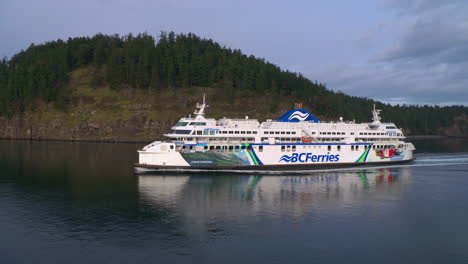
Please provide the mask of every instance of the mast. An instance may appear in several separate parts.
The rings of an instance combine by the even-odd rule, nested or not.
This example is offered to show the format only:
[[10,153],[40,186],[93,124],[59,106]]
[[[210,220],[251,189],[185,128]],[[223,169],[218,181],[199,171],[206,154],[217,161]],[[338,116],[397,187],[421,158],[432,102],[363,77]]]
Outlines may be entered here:
[[194,111],[195,117],[195,119],[199,119],[204,118],[204,111],[207,106],[205,100],[205,94],[203,94],[203,103],[201,104],[197,103],[196,108],[199,109]]
[[372,113],[373,121],[369,126],[373,127],[377,127],[380,126],[381,122],[380,112],[383,110],[376,109],[376,107],[374,103]]

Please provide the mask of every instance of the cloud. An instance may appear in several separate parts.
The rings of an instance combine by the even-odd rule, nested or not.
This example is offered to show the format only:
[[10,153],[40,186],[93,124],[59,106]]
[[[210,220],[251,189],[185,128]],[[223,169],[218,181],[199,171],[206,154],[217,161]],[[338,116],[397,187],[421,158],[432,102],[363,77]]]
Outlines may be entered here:
[[[329,87],[335,90],[340,90],[353,95],[366,96],[392,103],[441,104],[441,105],[456,104],[468,105],[468,51],[468,1],[460,1],[456,0],[440,1],[426,0],[414,1],[399,0],[397,1],[386,1],[385,5],[388,10],[397,12],[393,18],[395,23],[403,24],[401,20],[407,24],[392,46],[371,56],[367,63],[358,65],[350,63],[321,72],[313,78],[326,79]],[[381,41],[373,45],[384,45]]]
[[406,61],[419,60],[423,63],[454,63],[463,62],[468,59],[468,18],[466,15],[468,12],[468,5],[466,4],[462,8],[450,6],[427,12],[419,16],[415,23],[406,32],[397,46],[386,51],[379,59],[383,61],[394,60],[402,60]]
[[464,0],[386,0],[384,2],[384,6],[390,8],[397,9],[400,15],[410,15],[421,14],[442,8],[449,8],[453,7],[464,6],[466,1]]

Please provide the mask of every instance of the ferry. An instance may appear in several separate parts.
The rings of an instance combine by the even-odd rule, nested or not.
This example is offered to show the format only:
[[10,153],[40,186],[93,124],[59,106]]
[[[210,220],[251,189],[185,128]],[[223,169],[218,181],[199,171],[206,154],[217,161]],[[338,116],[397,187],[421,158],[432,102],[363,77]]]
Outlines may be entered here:
[[353,121],[344,121],[341,117],[335,122],[322,122],[299,104],[276,120],[267,120],[261,123],[257,120],[247,117],[240,119],[222,118],[217,120],[205,117],[206,104],[204,95],[202,104],[197,103],[194,115],[182,118],[165,135],[167,141],[155,141],[138,151],[139,159],[134,165],[136,172],[155,171],[286,171],[330,169],[358,166],[385,165],[412,161],[415,148],[411,142],[405,142],[403,131],[393,123],[381,122],[380,109],[372,108],[372,123],[357,123]]

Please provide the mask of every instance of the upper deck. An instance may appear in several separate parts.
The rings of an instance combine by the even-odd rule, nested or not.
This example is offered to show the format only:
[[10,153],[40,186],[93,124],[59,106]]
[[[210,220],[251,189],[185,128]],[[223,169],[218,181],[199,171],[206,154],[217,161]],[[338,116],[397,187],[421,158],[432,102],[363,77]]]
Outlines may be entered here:
[[381,123],[379,114],[380,110],[373,109],[373,122],[369,123],[358,123],[340,120],[335,122],[321,122],[312,115],[303,109],[295,109],[285,114],[278,120],[267,120],[261,123],[255,119],[249,119],[247,116],[243,119],[235,119],[223,118],[218,120],[210,118],[205,118],[204,111],[206,105],[204,101],[203,104],[197,104],[198,111],[194,111],[195,117],[190,117],[181,118],[177,124],[165,136],[174,142],[227,143],[282,143],[315,142],[320,143],[335,142],[350,143],[361,142],[392,141],[396,142],[403,141],[405,137],[400,129],[393,123]]

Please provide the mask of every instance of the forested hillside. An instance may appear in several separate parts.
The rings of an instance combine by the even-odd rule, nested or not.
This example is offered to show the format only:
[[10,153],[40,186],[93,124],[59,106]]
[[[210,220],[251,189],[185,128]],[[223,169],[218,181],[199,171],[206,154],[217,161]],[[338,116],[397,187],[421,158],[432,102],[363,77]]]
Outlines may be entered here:
[[[250,115],[261,119],[267,117],[266,112],[279,113],[295,102],[303,102],[305,107],[323,119],[336,119],[340,116],[350,120],[365,121],[370,119],[369,114],[374,102],[383,112],[383,118],[396,123],[412,134],[440,134],[448,131],[455,135],[466,135],[468,108],[461,106],[449,106],[445,107],[393,105],[383,104],[369,99],[350,96],[329,90],[324,84],[311,81],[300,74],[282,70],[278,67],[262,59],[242,54],[240,50],[234,50],[222,47],[214,41],[200,38],[192,34],[176,34],[172,33],[161,33],[156,40],[151,36],[146,34],[120,36],[116,35],[110,36],[99,34],[92,37],[83,37],[54,41],[39,45],[33,45],[9,59],[3,59],[0,63],[0,114],[6,120],[13,118],[20,119],[23,114],[45,111],[59,111],[63,113],[62,118],[76,116],[73,109],[77,106],[77,91],[81,88],[73,80],[73,74],[85,71],[86,82],[88,97],[92,97],[95,88],[97,98],[104,88],[116,94],[158,95],[175,94],[180,97],[192,98],[205,88],[211,92],[210,104],[227,106],[231,104],[264,102],[268,106],[254,113],[248,113],[253,109],[248,107],[233,108],[231,114],[226,107],[221,113],[229,116]],[[175,104],[181,101],[153,101],[153,110],[163,111],[157,104],[171,105],[180,110]],[[45,105],[53,105],[55,109],[40,107]],[[99,104],[95,104],[95,111],[99,111]],[[167,120],[168,125],[174,120]],[[107,111],[113,111],[110,107]]]

